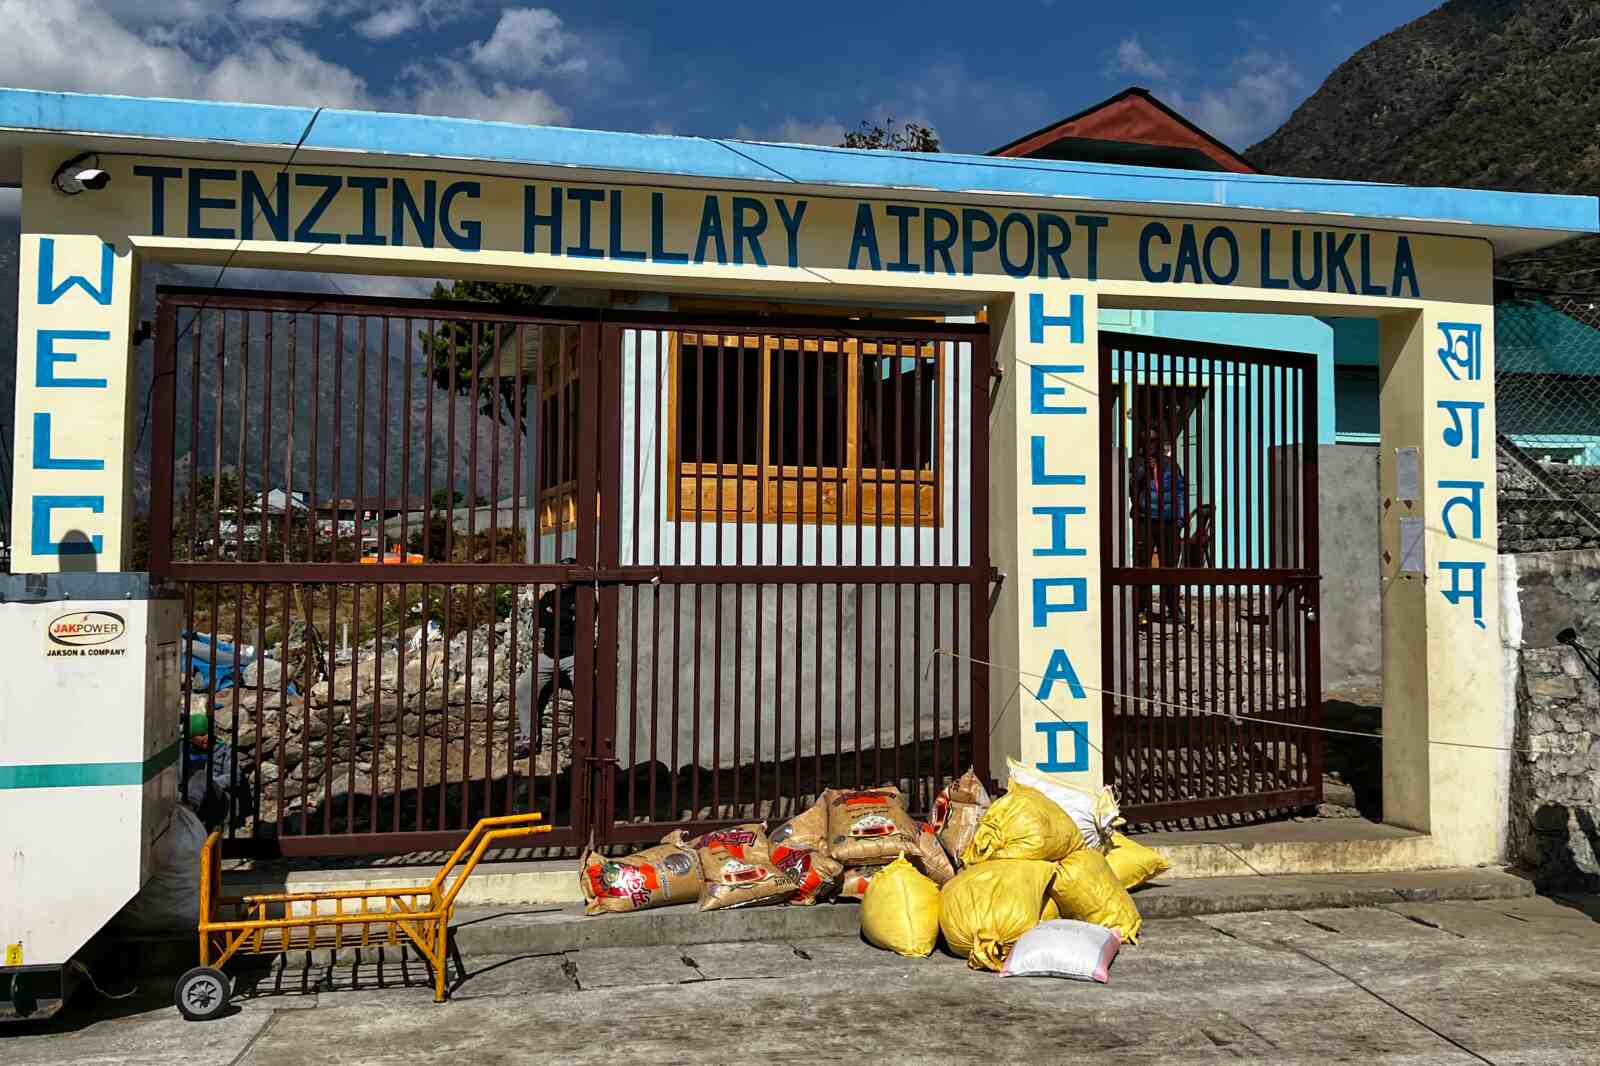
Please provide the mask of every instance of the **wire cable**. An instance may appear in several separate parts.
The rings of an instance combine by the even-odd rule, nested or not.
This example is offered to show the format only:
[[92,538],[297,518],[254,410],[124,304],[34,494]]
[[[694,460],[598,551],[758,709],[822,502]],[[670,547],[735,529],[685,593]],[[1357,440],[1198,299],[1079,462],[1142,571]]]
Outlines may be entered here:
[[[174,349],[198,322],[211,296],[215,295],[223,278],[244,242],[244,228],[241,228],[241,234],[208,288],[210,292],[193,311],[188,322],[173,341]],[[325,107],[317,106],[278,173],[285,174],[292,165]],[[150,421],[153,393],[159,375],[153,375],[144,401],[144,413],[134,447],[136,452],[141,446]],[[258,221],[265,206],[264,202],[258,204],[251,223]]]
[[[1270,725],[1290,729],[1379,740],[1385,739],[1382,733],[1343,729],[1241,715],[1233,712],[1211,710],[1203,707],[1144,697],[1080,683],[1079,687],[1086,691],[1161,708],[1165,708],[1226,718],[1245,725]],[[1045,675],[991,662],[943,648],[938,648],[929,653],[928,664],[939,655],[1032,679],[1043,680]],[[1501,751],[1536,755],[1567,754],[1553,749],[1540,749],[1429,739],[1426,744],[1476,750]],[[1060,720],[1067,721],[1035,694],[1034,698]],[[928,665],[922,673],[927,674]]]

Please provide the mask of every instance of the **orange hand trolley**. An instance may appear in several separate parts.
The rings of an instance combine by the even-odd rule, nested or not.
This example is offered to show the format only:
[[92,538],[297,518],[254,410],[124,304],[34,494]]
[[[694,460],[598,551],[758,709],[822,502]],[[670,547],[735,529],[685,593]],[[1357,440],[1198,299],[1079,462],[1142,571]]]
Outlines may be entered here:
[[449,926],[456,897],[487,849],[507,840],[551,831],[549,825],[535,825],[543,815],[533,812],[480,819],[428,885],[229,897],[221,895],[221,832],[210,833],[200,856],[199,965],[181,976],[173,997],[179,1010],[189,1021],[216,1017],[227,1007],[232,985],[221,969],[235,954],[274,955],[303,950],[413,945],[433,969],[436,1003],[445,1001]]

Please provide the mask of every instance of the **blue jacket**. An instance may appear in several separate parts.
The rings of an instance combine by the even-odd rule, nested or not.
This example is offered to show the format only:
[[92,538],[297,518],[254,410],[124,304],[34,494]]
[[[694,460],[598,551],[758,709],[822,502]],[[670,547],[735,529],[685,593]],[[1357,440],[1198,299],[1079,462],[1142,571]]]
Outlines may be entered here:
[[1135,513],[1140,516],[1163,521],[1180,521],[1187,515],[1186,494],[1186,478],[1177,462],[1168,456],[1161,459],[1147,462],[1143,469],[1147,471],[1150,465],[1157,465],[1157,475],[1151,478],[1147,473],[1135,487]]

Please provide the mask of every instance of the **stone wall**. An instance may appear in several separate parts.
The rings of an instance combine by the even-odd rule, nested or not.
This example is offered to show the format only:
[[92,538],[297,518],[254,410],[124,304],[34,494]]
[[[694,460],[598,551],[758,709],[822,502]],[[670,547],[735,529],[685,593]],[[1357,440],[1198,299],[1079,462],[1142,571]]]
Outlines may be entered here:
[[[1497,476],[1499,495],[1499,550],[1503,553],[1550,552],[1600,547],[1600,532],[1570,509],[1562,507],[1546,488],[1502,452],[1497,459]],[[1600,467],[1561,463],[1539,463],[1540,468],[1557,487],[1588,506],[1591,511],[1600,512]]]
[[1557,639],[1557,634],[1571,627],[1581,648],[1600,649],[1600,549],[1501,556],[1509,695],[1515,706],[1515,747],[1525,750],[1512,755],[1509,838],[1512,857],[1530,869],[1541,889],[1573,888],[1590,891],[1600,890],[1600,675],[1600,663]]

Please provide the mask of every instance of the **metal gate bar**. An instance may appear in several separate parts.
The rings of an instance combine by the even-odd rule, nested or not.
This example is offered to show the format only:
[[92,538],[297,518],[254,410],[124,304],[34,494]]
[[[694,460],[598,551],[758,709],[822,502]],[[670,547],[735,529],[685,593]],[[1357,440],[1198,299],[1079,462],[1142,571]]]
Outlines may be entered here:
[[[234,796],[224,842],[230,855],[396,853],[453,846],[478,815],[540,808],[555,829],[542,844],[644,842],[668,829],[782,815],[826,787],[899,781],[922,811],[943,782],[987,758],[987,697],[981,661],[987,657],[987,407],[990,359],[986,327],[914,322],[643,315],[430,302],[165,289],[158,296],[151,533],[152,571],[185,583],[188,703],[209,713],[233,757],[188,738],[189,785],[213,780]],[[515,688],[541,658],[572,650],[548,703],[526,682],[535,751],[518,753]],[[680,426],[668,416],[693,397],[695,419]]]
[[[1298,808],[1320,802],[1321,754],[1317,733],[1295,727],[1320,722],[1320,669],[1317,624],[1316,397],[1314,356],[1102,332],[1102,387],[1106,416],[1102,461],[1104,576],[1104,675],[1110,682],[1103,703],[1107,777],[1130,821],[1146,823]],[[1169,475],[1168,453],[1186,478],[1183,488]]]
[[[542,735],[549,758],[518,759],[510,686],[536,655],[530,602],[541,588],[570,580],[575,567],[560,563],[521,525],[526,502],[570,499],[577,514],[595,515],[593,474],[558,487],[550,479],[593,445],[542,432],[571,399],[565,387],[550,404],[525,404],[522,358],[501,376],[495,361],[510,347],[520,353],[541,338],[576,358],[581,332],[593,324],[449,304],[163,289],[159,295],[151,532],[152,570],[186,584],[185,651],[192,666],[184,691],[191,708],[207,708],[234,757],[217,770],[217,747],[189,744],[186,755],[201,786],[213,771],[237,799],[225,841],[230,854],[337,854],[451,847],[478,816],[539,807],[556,827],[550,844],[579,843],[588,830],[581,759],[561,765],[560,750],[584,751],[592,725],[583,713],[555,714]],[[587,706],[588,673],[573,673],[573,707]],[[175,412],[187,409],[187,433],[180,439]]]
[[[671,829],[787,816],[826,788],[899,782],[917,809],[928,810],[938,787],[987,755],[987,701],[980,669],[931,653],[941,646],[986,659],[988,567],[980,508],[986,508],[987,438],[964,421],[987,410],[987,333],[984,327],[819,320],[792,323],[644,315],[605,325],[602,393],[623,401],[601,453],[603,486],[623,486],[635,504],[601,541],[602,598],[615,593],[623,637],[615,697],[620,713],[598,715],[599,798],[608,841],[652,841]],[[602,702],[612,693],[606,678],[596,696]]]

